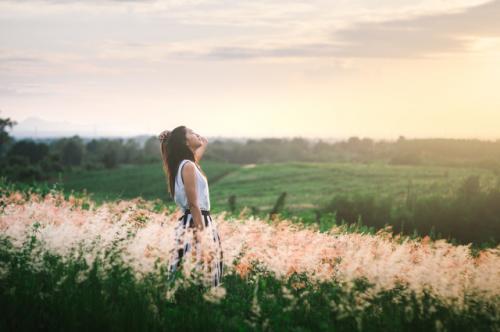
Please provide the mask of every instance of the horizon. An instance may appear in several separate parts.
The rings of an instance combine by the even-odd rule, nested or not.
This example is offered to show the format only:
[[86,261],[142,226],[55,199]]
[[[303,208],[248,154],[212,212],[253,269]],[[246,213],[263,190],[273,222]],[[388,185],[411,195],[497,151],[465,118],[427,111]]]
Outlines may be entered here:
[[[422,137],[411,137],[404,135],[400,135],[397,137],[374,137],[355,135],[343,137],[325,137],[319,136],[315,137],[293,136],[230,136],[219,135],[215,136],[207,136],[207,138],[227,140],[235,140],[264,139],[273,138],[290,140],[295,138],[299,138],[314,142],[320,140],[330,143],[345,141],[352,137],[356,137],[360,139],[370,139],[376,142],[383,141],[390,142],[397,141],[402,136],[405,140],[419,139],[426,140],[426,139],[473,140],[477,140],[485,142],[495,142],[500,141],[500,137],[485,138],[467,137],[438,137],[434,136]],[[67,132],[66,134],[62,131],[57,134],[52,135],[45,131],[38,132],[38,128],[33,128],[33,134],[29,134],[28,130],[16,131],[14,124],[13,128],[6,128],[10,135],[16,139],[25,139],[30,138],[35,140],[56,139],[67,137],[78,136],[83,139],[116,138],[135,138],[147,136],[155,136],[158,134],[152,133],[140,133],[124,135],[116,134],[108,132],[101,135],[93,134],[83,134],[76,132]],[[36,119],[43,120],[42,118],[34,116],[30,116],[21,121],[21,123],[27,120],[32,120]]]

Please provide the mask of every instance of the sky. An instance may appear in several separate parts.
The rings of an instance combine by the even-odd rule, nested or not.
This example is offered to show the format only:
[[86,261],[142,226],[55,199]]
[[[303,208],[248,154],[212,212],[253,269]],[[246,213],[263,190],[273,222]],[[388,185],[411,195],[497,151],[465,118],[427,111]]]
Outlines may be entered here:
[[0,0],[0,118],[8,117],[29,128],[33,116],[62,129],[88,126],[101,134],[112,131],[127,134],[157,134],[163,130],[185,125],[205,136],[338,138],[354,136],[384,139],[438,137],[500,139],[500,1],[468,0],[371,0],[245,1],[187,0],[183,1],[139,0]]

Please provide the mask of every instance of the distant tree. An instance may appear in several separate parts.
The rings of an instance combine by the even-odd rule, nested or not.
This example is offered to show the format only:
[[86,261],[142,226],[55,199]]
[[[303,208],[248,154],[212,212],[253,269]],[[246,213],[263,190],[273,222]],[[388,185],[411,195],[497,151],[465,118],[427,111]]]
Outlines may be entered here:
[[123,162],[126,163],[131,163],[140,161],[142,157],[142,150],[141,150],[137,141],[133,139],[128,139],[123,146]]
[[0,175],[8,178],[9,180],[23,182],[30,182],[34,180],[40,180],[44,179],[44,175],[42,172],[39,164],[32,164],[27,156],[19,155],[12,155],[4,160],[0,160]]
[[374,144],[374,141],[371,139],[366,137],[361,140],[360,144],[363,148],[367,150],[372,148]]
[[152,156],[157,157],[159,161],[161,157],[160,150],[160,144],[156,136],[153,136],[148,139],[145,142],[143,150],[144,150],[144,154],[147,158]]
[[327,151],[331,149],[331,145],[324,141],[320,139],[319,141],[315,143],[312,149],[312,151],[316,154],[320,154]]
[[467,201],[477,195],[481,192],[479,177],[478,175],[469,175],[464,181],[458,191],[459,196],[463,198],[463,199]]
[[74,136],[68,139],[64,139],[64,142],[62,143],[61,158],[63,164],[73,166],[81,165],[83,159],[84,151],[84,145],[81,139],[77,136]]
[[291,160],[306,160],[308,159],[309,149],[309,143],[306,139],[299,137],[295,137],[290,141],[289,146],[288,153],[284,156],[284,161]]
[[30,139],[24,139],[17,142],[12,145],[7,154],[7,156],[25,156],[31,164],[37,163],[43,159],[44,157],[48,155],[49,149],[48,145],[44,143],[37,143]]
[[118,140],[106,140],[103,151],[102,150],[101,160],[106,168],[116,168],[119,163],[122,159],[122,142],[119,138]]
[[351,136],[353,137],[349,137],[349,139],[347,141],[348,144],[352,146],[357,146],[355,145],[359,144],[360,140],[357,136]]
[[0,118],[0,157],[2,157],[6,149],[5,147],[8,143],[12,142],[13,139],[6,130],[7,126],[12,128],[17,122],[9,120],[11,119],[9,118],[5,118],[7,119]]
[[97,154],[99,146],[99,141],[95,139],[93,139],[86,144],[86,148],[87,152],[93,154]]
[[393,165],[417,165],[422,164],[422,161],[421,154],[417,152],[405,151],[398,151],[390,158],[389,163]]
[[45,174],[47,174],[51,172],[60,172],[64,171],[64,168],[62,164],[60,159],[60,155],[52,153],[48,153],[40,162],[40,166],[42,170]]

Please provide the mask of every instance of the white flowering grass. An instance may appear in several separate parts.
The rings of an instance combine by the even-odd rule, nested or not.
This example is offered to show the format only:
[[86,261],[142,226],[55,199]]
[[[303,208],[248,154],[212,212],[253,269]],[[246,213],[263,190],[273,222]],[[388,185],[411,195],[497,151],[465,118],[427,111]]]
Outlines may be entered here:
[[[361,307],[380,292],[404,285],[406,290],[420,296],[428,293],[454,309],[462,311],[473,298],[490,303],[498,313],[500,293],[500,247],[481,250],[477,256],[471,255],[470,246],[450,244],[443,240],[431,241],[426,237],[421,240],[402,239],[382,230],[375,235],[352,233],[341,233],[339,228],[332,228],[328,233],[321,233],[315,229],[303,227],[286,220],[270,224],[255,218],[227,219],[225,214],[212,215],[221,236],[226,273],[232,271],[244,278],[249,274],[253,262],[259,262],[279,278],[286,278],[295,273],[305,273],[310,281],[333,281],[348,287],[354,287],[356,280],[365,280],[374,286],[359,294],[358,302]],[[140,279],[160,266],[167,266],[173,246],[174,228],[181,215],[181,211],[156,213],[142,200],[121,201],[114,203],[107,203],[97,207],[91,202],[88,209],[81,208],[82,202],[71,195],[67,201],[57,192],[42,197],[34,194],[28,200],[21,192],[11,192],[2,197],[2,210],[0,214],[0,231],[2,235],[9,237],[14,246],[20,247],[27,237],[33,234],[46,250],[68,258],[75,248],[84,248],[86,262],[90,266],[97,256],[112,247],[118,251],[122,260],[133,269],[136,277]],[[226,291],[223,285],[206,294],[204,298],[216,303],[226,296]],[[190,272],[197,263],[192,255],[185,255],[184,272]],[[211,252],[203,252],[203,261],[210,262]],[[35,252],[32,263],[36,267],[38,256]],[[303,283],[294,284],[295,288],[305,287]],[[207,241],[210,235],[205,233]]]

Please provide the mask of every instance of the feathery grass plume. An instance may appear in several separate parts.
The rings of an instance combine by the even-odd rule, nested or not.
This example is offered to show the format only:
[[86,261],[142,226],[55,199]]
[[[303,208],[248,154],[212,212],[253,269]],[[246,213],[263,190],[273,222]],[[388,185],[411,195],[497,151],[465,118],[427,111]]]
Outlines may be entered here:
[[[470,245],[454,245],[442,240],[433,241],[427,237],[420,240],[390,236],[382,231],[375,234],[346,233],[342,228],[333,228],[330,232],[322,233],[311,227],[301,227],[285,219],[272,225],[254,217],[225,219],[225,213],[213,215],[224,249],[224,264],[229,272],[235,272],[244,278],[252,272],[255,261],[263,265],[278,278],[286,279],[302,272],[313,283],[319,281],[336,282],[353,291],[358,281],[364,280],[373,287],[368,291],[358,292],[357,306],[363,307],[369,300],[381,292],[397,288],[416,295],[420,301],[430,294],[451,308],[462,311],[475,300],[489,303],[498,313],[500,293],[500,247],[483,249],[475,256],[471,254]],[[111,253],[118,255],[121,260],[131,268],[138,279],[167,265],[169,254],[173,247],[174,228],[180,215],[180,211],[160,213],[148,208],[144,208],[139,201],[124,200],[86,209],[73,199],[66,200],[61,194],[51,193],[44,197],[33,193],[28,199],[18,192],[11,192],[0,197],[3,207],[0,217],[0,235],[11,239],[14,248],[19,248],[32,237],[43,246],[44,250],[68,257],[80,247],[83,251],[83,257],[89,266],[97,259],[102,259]],[[199,252],[194,250],[186,256],[183,272],[208,284],[207,267],[217,253],[202,245]],[[204,232],[203,241],[211,241],[210,232]],[[34,251],[32,259],[36,267],[39,252]],[[303,287],[302,283],[294,283],[296,289]]]

